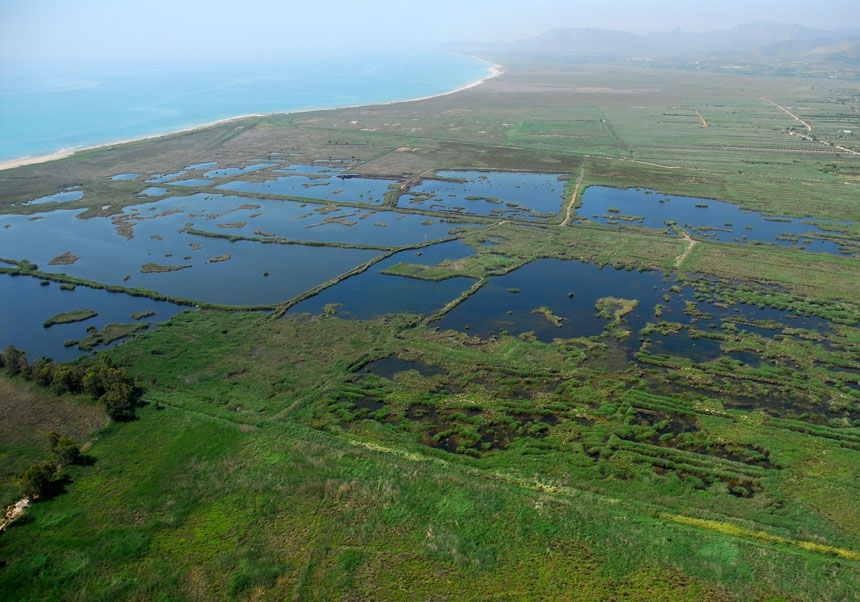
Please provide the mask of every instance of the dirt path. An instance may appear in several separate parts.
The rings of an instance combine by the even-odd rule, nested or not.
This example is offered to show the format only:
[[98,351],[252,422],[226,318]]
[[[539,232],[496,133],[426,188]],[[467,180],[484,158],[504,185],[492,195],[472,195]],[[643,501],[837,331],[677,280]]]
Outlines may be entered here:
[[698,242],[690,237],[690,235],[684,230],[680,228],[675,228],[676,232],[680,232],[683,236],[689,243],[683,252],[676,258],[675,265],[676,268],[680,268],[682,264],[694,247]]
[[808,131],[812,132],[812,126],[784,107],[768,99],[768,103],[769,102],[783,111],[807,127]]
[[[636,163],[658,167],[668,169],[681,169],[681,166],[677,166],[665,165],[652,162],[645,161],[627,158],[621,158],[618,160],[624,161],[628,161]],[[695,170],[696,168],[686,168]]]
[[23,498],[7,508],[4,517],[0,521],[0,534],[12,523],[22,515],[30,504],[30,500],[27,498]]
[[707,128],[709,125],[705,119],[699,111],[695,111],[702,123],[703,127]]
[[566,211],[566,215],[560,224],[560,226],[567,226],[571,218],[573,208],[575,204],[576,200],[584,175],[585,171],[585,167],[583,167],[576,181],[575,189],[567,206]]

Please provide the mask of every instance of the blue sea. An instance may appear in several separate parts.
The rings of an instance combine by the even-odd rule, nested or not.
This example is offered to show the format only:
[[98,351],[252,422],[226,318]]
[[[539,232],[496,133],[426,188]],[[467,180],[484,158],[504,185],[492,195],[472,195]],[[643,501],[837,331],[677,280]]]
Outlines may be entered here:
[[440,53],[318,61],[273,61],[256,64],[175,65],[152,67],[103,67],[53,68],[48,66],[16,68],[4,64],[0,69],[0,160],[37,156],[127,139],[170,132],[244,114],[271,113],[393,101],[432,95],[456,89],[489,74],[489,64],[471,57]]

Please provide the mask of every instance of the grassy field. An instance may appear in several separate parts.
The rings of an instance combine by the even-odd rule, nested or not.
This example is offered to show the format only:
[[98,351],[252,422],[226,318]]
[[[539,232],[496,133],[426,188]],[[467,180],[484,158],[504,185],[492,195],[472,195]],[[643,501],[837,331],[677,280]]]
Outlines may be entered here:
[[[46,456],[44,434],[52,429],[86,443],[87,465],[64,468],[63,494],[39,501],[0,538],[0,597],[12,600],[312,600],[557,600],[860,600],[860,508],[856,502],[860,446],[860,262],[855,258],[769,245],[720,243],[675,225],[653,230],[630,222],[604,227],[577,215],[578,202],[587,186],[639,187],[725,201],[768,214],[846,220],[825,234],[857,249],[860,175],[860,121],[860,96],[851,81],[736,75],[613,66],[511,63],[502,76],[470,90],[421,102],[245,119],[180,135],[75,154],[67,159],[0,172],[0,212],[30,214],[60,207],[17,205],[75,184],[83,186],[82,217],[113,216],[143,201],[144,178],[111,182],[114,173],[167,173],[207,160],[235,166],[274,153],[301,153],[300,161],[350,159],[348,173],[395,179],[380,207],[363,199],[337,201],[249,192],[249,198],[310,203],[321,214],[345,208],[392,211],[478,225],[439,240],[469,246],[466,256],[424,265],[408,260],[388,266],[384,278],[410,278],[425,285],[463,276],[463,292],[432,315],[396,314],[355,321],[334,302],[315,315],[294,313],[297,303],[370,271],[400,250],[422,251],[434,241],[395,247],[369,242],[321,242],[186,229],[183,234],[251,244],[334,246],[379,250],[381,255],[291,299],[264,306],[230,307],[178,300],[197,309],[180,313],[162,325],[110,324],[78,342],[82,349],[132,334],[132,339],[101,354],[132,373],[142,395],[134,419],[109,423],[99,405],[0,375],[0,491],[7,503],[15,499],[15,475]],[[509,332],[500,326],[485,336],[438,327],[442,318],[476,300],[488,284],[542,260],[582,261],[622,276],[648,278],[648,290],[623,287],[591,303],[600,334],[541,340],[534,331]],[[396,206],[400,195],[443,168],[565,173],[565,191],[557,216],[528,221]],[[100,289],[105,284],[45,271],[3,249],[8,273]],[[525,313],[555,333],[569,323],[565,307],[533,303]],[[256,183],[277,175],[264,169],[197,188],[164,184],[168,195],[205,192],[233,178]],[[588,289],[588,282],[562,282],[564,289],[571,303]],[[157,291],[109,286],[112,292],[162,298]],[[630,325],[636,309],[649,312],[641,330]],[[529,292],[508,288],[506,294],[521,300]],[[154,272],[183,267],[149,263]]]
[[[580,599],[784,599],[845,600],[857,593],[859,517],[853,500],[857,452],[778,425],[746,420],[745,413],[700,408],[697,422],[713,443],[731,441],[736,450],[767,450],[767,462],[759,465],[675,450],[675,468],[658,475],[648,461],[648,444],[616,439],[627,422],[608,405],[620,403],[629,408],[665,408],[656,397],[622,392],[635,373],[602,375],[589,367],[585,348],[504,339],[459,349],[432,331],[407,328],[412,320],[361,322],[319,317],[268,321],[252,314],[186,313],[161,328],[109,353],[115,361],[134,367],[138,382],[148,390],[137,420],[104,428],[89,452],[95,465],[73,469],[64,495],[39,504],[3,537],[2,589],[15,599],[334,598],[413,599],[419,597],[469,599],[576,596]],[[469,392],[434,407],[453,427],[470,425],[467,408],[481,408],[480,419],[499,425],[523,414],[563,412],[547,432],[512,432],[506,446],[475,456],[447,453],[423,443],[427,424],[405,419],[414,403],[434,404],[434,378],[403,371],[392,383],[375,377],[356,381],[352,366],[394,352],[440,365]],[[518,401],[504,392],[511,382],[527,387],[560,378],[576,387],[553,398],[544,394]],[[387,401],[383,413],[360,410],[360,399],[370,393]],[[753,479],[755,495],[737,497],[725,484]],[[698,468],[680,468],[697,456]]]
[[5,506],[18,498],[17,478],[27,465],[47,458],[45,434],[54,431],[73,439],[82,446],[109,421],[101,408],[93,404],[63,396],[54,395],[40,387],[0,374],[0,463],[0,496]]

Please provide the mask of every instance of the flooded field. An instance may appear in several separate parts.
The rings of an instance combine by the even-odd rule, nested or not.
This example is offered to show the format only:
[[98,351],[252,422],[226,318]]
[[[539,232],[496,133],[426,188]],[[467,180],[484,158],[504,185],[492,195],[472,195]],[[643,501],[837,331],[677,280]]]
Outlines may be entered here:
[[512,172],[442,171],[436,174],[438,179],[428,179],[410,189],[399,198],[398,206],[418,208],[503,218],[542,219],[553,217],[559,212],[563,199],[564,183],[561,179],[561,174],[544,174]]
[[[638,331],[650,318],[655,304],[661,300],[664,274],[653,272],[639,273],[622,271],[579,262],[550,259],[541,259],[526,265],[504,276],[492,277],[484,287],[433,325],[440,328],[466,331],[470,334],[485,337],[505,331],[515,335],[532,331],[540,341],[550,342],[555,338],[574,338],[600,335],[609,321],[596,316],[595,305],[599,299],[607,297],[621,297],[638,300],[640,304],[624,317],[628,328]],[[560,320],[555,323],[540,312],[534,313],[542,307],[549,309]],[[678,312],[678,307],[667,309]]]
[[[399,263],[430,265],[471,256],[476,250],[456,240],[416,249],[399,248],[444,239],[470,228],[488,227],[451,214],[539,220],[558,215],[565,183],[562,175],[447,170],[411,188],[398,199],[398,207],[377,208],[341,206],[336,201],[382,204],[388,193],[399,194],[401,184],[393,180],[350,176],[344,164],[284,164],[263,159],[243,166],[220,167],[213,161],[198,163],[172,173],[149,176],[141,197],[171,194],[167,185],[214,185],[219,189],[312,197],[335,202],[307,202],[246,197],[212,191],[170,196],[128,207],[114,216],[79,219],[82,210],[59,210],[25,216],[0,215],[0,257],[34,262],[41,270],[111,285],[151,290],[170,297],[231,306],[276,306],[383,255],[393,255],[293,306],[288,314],[334,312],[343,318],[364,319],[393,313],[436,314],[475,285],[475,279],[460,277],[431,281],[383,273]],[[449,329],[486,340],[507,335],[544,342],[592,339],[610,347],[621,362],[656,362],[655,358],[681,358],[701,364],[731,360],[745,366],[788,366],[792,360],[764,349],[782,342],[804,345],[823,354],[844,343],[829,321],[808,312],[784,311],[762,304],[726,301],[702,284],[654,271],[624,270],[573,261],[539,259],[503,276],[490,276],[484,285],[429,326],[442,332]],[[767,217],[716,201],[661,195],[649,191],[591,187],[584,195],[579,215],[604,224],[633,224],[662,229],[676,223],[703,238],[729,242],[756,242],[800,246],[808,250],[835,253],[840,247],[827,237],[827,222]],[[151,310],[147,300],[78,287],[75,291],[61,291],[56,283],[43,286],[35,279],[7,279],[7,303],[23,308],[22,333],[54,315],[86,307],[99,314],[86,323],[64,324],[41,331],[30,347],[37,354],[73,339],[65,333],[122,321],[122,315]],[[818,361],[846,376],[834,380],[854,387],[854,365],[847,359],[829,364],[826,358]],[[81,198],[82,190],[67,190],[32,202],[59,202]],[[167,303],[151,319],[160,321],[181,308]],[[219,180],[263,170],[268,172],[217,186]],[[506,239],[487,236],[481,244],[504,248]],[[399,207],[419,208],[437,215],[398,212]],[[69,346],[53,357],[73,357],[77,348]],[[112,177],[121,180],[141,177],[132,172]],[[391,358],[392,367],[378,368],[386,374],[401,365]]]
[[75,189],[67,189],[67,190],[34,199],[22,204],[27,205],[34,205],[50,203],[62,203],[80,200],[83,196],[83,191]]
[[[69,361],[86,352],[75,346],[63,346],[66,341],[81,339],[87,336],[87,327],[103,328],[110,323],[130,324],[150,324],[167,320],[176,313],[190,308],[140,297],[112,293],[80,286],[70,290],[62,290],[55,281],[43,286],[38,278],[16,277],[0,274],[0,310],[4,315],[15,317],[4,321],[2,336],[3,346],[11,344],[26,351],[32,361],[44,355],[58,361]],[[59,314],[79,309],[91,309],[99,315],[84,321],[53,325],[47,328],[43,327],[44,322]],[[146,314],[138,319],[133,319],[133,314]],[[97,345],[96,350],[106,348]]]
[[[155,290],[165,295],[222,304],[237,305],[273,304],[285,301],[378,255],[378,251],[295,245],[265,245],[253,242],[231,242],[226,239],[200,237],[180,232],[188,216],[177,213],[149,219],[149,212],[139,214],[130,238],[117,233],[117,224],[106,218],[76,219],[76,211],[55,211],[44,215],[36,222],[17,216],[0,216],[0,256],[27,258],[46,272],[61,273],[102,283]],[[68,252],[77,258],[69,264],[65,261],[51,262]],[[120,224],[129,225],[124,219]]]
[[[399,188],[399,183],[393,180],[342,176],[330,173],[333,169],[314,166],[314,170],[302,169],[296,173],[308,173],[313,175],[289,175],[256,182],[238,180],[230,181],[216,188],[236,192],[248,192],[319,199],[334,201],[344,201],[374,204],[382,204],[387,192]],[[288,170],[274,170],[282,173]]]
[[836,242],[822,238],[831,222],[798,218],[775,217],[741,209],[735,205],[715,200],[661,194],[652,190],[636,189],[623,189],[596,186],[586,189],[577,212],[580,217],[599,223],[611,225],[630,224],[662,229],[674,224],[692,231],[703,238],[732,243],[771,243],[816,252],[840,254],[840,245]]
[[473,285],[474,281],[467,278],[452,278],[437,282],[424,281],[412,278],[382,274],[385,269],[401,262],[421,263],[427,265],[437,264],[446,259],[457,259],[473,253],[473,249],[457,241],[424,247],[421,251],[409,250],[400,252],[376,264],[365,272],[349,278],[294,306],[289,313],[320,313],[329,305],[337,305],[337,312],[342,318],[365,319],[392,313],[411,313],[430,315]]

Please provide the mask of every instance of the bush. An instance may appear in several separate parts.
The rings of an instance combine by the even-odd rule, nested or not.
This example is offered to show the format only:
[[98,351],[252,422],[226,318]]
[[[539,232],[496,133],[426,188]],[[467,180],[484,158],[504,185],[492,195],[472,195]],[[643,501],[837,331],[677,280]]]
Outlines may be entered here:
[[9,375],[14,376],[19,375],[27,365],[27,360],[25,352],[17,349],[10,344],[3,355],[2,353],[2,363]]
[[80,450],[76,443],[70,438],[52,431],[46,434],[46,438],[48,442],[48,450],[54,457],[57,463],[60,467],[80,462],[81,458]]
[[29,466],[23,474],[19,483],[22,495],[32,500],[35,500],[50,493],[57,470],[57,466],[50,462],[41,462]]
[[104,406],[109,416],[114,420],[119,420],[128,416],[132,406],[132,399],[133,389],[127,382],[116,382],[111,384],[100,400]]

